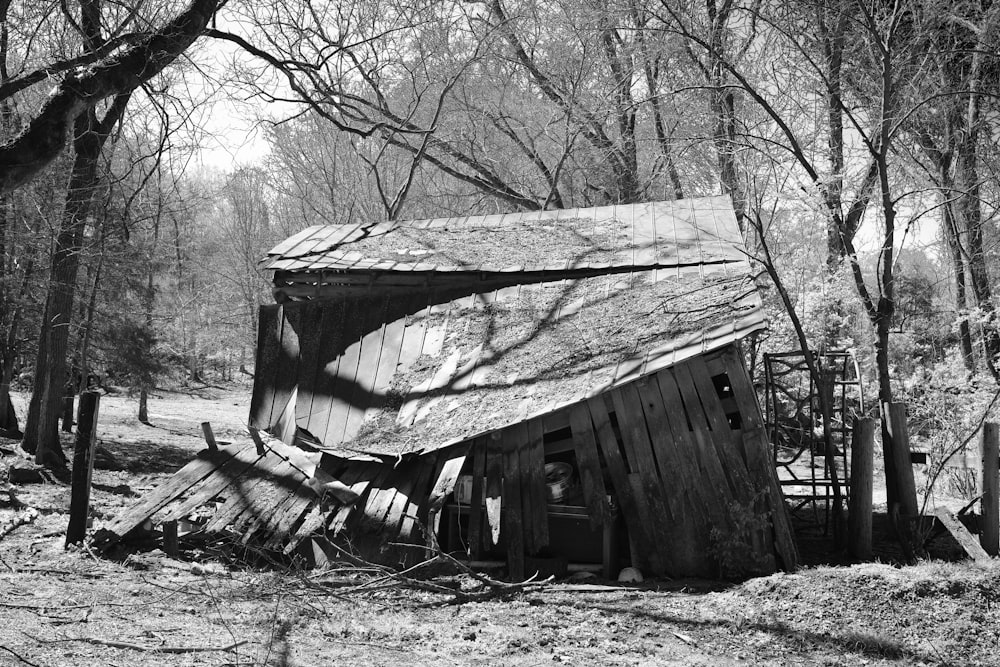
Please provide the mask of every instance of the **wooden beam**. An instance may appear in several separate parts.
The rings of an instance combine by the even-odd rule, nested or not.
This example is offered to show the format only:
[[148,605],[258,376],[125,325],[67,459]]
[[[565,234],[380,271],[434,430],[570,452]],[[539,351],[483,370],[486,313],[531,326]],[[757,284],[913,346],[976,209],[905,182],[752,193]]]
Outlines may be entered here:
[[981,440],[982,462],[983,466],[982,499],[982,518],[983,524],[980,536],[981,545],[986,552],[992,556],[1000,555],[1000,425],[994,422],[986,422],[983,426]]
[[990,563],[991,559],[989,555],[970,532],[958,520],[952,512],[943,507],[938,509],[933,513],[965,552],[977,563]]
[[210,451],[218,451],[218,447],[210,422],[201,422],[201,427],[207,446]]

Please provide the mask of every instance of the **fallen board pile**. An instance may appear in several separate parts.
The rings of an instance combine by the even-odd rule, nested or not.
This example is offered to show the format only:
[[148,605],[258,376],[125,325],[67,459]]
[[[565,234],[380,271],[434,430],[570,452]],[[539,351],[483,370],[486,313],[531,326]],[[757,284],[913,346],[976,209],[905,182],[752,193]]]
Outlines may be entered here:
[[[318,457],[265,435],[257,444],[252,441],[201,451],[194,460],[94,535],[94,545],[105,551],[159,525],[169,535],[172,523],[195,515],[199,520],[192,524],[192,534],[226,534],[241,543],[276,552],[292,553],[304,540],[330,538],[340,533],[357,508],[368,514],[379,512],[385,521],[395,521],[403,541],[422,542],[423,535],[416,527],[416,516],[427,516],[431,498],[441,500],[452,491],[461,460],[428,466],[420,480],[428,488],[412,500],[396,492],[388,503],[379,483],[393,467],[355,460],[332,471],[317,468]],[[381,510],[373,505],[386,505]]]

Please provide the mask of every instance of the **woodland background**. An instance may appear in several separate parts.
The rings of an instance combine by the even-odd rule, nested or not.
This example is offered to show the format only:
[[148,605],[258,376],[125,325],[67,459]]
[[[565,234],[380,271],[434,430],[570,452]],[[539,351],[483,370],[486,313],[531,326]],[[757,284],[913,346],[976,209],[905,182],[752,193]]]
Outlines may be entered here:
[[[874,405],[893,400],[909,403],[912,436],[941,461],[973,429],[996,399],[1000,339],[996,319],[1000,105],[1000,8],[990,1],[734,0],[255,0],[147,3],[140,0],[0,1],[0,216],[0,416],[8,387],[34,389],[23,442],[29,451],[52,442],[66,385],[79,392],[90,376],[145,396],[155,385],[225,381],[253,368],[257,305],[271,301],[268,281],[256,264],[271,245],[306,226],[598,205],[728,193],[758,264],[772,327],[760,350],[851,349],[859,356]],[[220,109],[235,107],[255,124],[268,150],[256,161],[208,169],[202,159],[220,125]]]

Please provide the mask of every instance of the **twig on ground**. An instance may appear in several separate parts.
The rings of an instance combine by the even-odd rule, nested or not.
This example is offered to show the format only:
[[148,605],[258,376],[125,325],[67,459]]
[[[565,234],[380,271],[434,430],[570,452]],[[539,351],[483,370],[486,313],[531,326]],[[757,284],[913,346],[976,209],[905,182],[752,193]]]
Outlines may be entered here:
[[53,639],[45,639],[33,636],[22,631],[25,636],[40,644],[46,644],[66,642],[81,642],[110,647],[147,652],[178,654],[205,652],[228,652],[248,643],[248,640],[242,640],[226,646],[150,646],[121,641],[109,640],[93,637],[68,637]]
[[248,640],[242,640],[226,646],[148,646],[126,642],[81,637],[70,639],[70,641],[77,641],[117,648],[134,650],[144,652],[152,652],[176,654],[183,654],[203,652],[228,652],[248,643]]
[[0,644],[0,649],[6,651],[12,655],[21,662],[28,665],[32,667],[40,667],[38,664],[30,661],[19,654],[12,649],[4,645]]
[[697,646],[697,642],[693,639],[687,635],[674,631],[670,630],[669,632],[678,639],[687,644],[691,646]]
[[50,574],[72,576],[77,576],[87,578],[105,578],[105,574],[81,571],[80,572],[62,569],[39,567],[20,567],[15,571],[19,573],[46,574]]

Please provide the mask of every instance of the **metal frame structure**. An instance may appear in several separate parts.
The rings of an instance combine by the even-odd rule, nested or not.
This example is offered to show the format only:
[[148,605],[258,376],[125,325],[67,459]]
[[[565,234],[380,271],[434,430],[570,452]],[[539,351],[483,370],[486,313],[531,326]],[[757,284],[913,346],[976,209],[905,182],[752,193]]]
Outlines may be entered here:
[[764,355],[765,383],[765,425],[773,448],[774,460],[783,492],[794,519],[819,525],[828,531],[832,506],[834,479],[824,449],[820,391],[826,391],[831,409],[830,428],[837,482],[845,502],[849,497],[849,453],[851,445],[851,417],[864,411],[863,386],[859,368],[853,354],[845,350],[822,353],[811,352],[823,377],[819,387],[809,372],[803,352],[768,353]]

